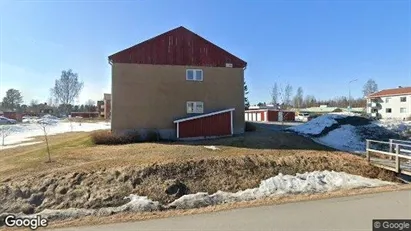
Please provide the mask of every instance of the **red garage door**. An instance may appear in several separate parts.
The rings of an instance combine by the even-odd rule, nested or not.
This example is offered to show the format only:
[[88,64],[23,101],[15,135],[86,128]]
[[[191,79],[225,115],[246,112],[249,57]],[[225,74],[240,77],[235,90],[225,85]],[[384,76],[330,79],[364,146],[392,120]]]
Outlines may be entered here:
[[174,121],[176,124],[177,134],[177,138],[181,139],[188,138],[206,138],[231,135],[233,134],[233,113],[234,109],[228,109],[226,110],[220,111],[201,115],[178,120]]
[[268,110],[267,121],[278,121],[278,116],[279,112],[277,111],[272,110]]

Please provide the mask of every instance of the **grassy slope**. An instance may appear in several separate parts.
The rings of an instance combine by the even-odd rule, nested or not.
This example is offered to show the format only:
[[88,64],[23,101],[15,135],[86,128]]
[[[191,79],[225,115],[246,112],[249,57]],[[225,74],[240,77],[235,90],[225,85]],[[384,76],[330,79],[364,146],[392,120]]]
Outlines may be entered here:
[[[53,163],[46,164],[47,157],[45,142],[37,144],[2,150],[0,153],[0,181],[12,177],[21,177],[38,173],[46,174],[56,170],[69,172],[78,170],[147,165],[155,163],[159,164],[164,163],[183,161],[191,159],[205,159],[213,157],[237,157],[250,154],[257,154],[281,156],[288,155],[292,155],[303,150],[315,150],[322,151],[328,149],[302,137],[287,133],[267,133],[259,132],[252,134],[248,134],[244,137],[234,137],[217,140],[187,143],[143,143],[115,146],[96,146],[91,142],[90,133],[80,132],[82,133],[69,133],[50,136],[49,139]],[[203,145],[217,145],[221,150],[215,151],[204,148]],[[43,137],[39,137],[35,140],[43,140]]]
[[[124,184],[119,179],[112,181],[111,192],[106,195],[127,195],[131,192],[148,196],[153,199],[164,201],[171,199],[155,192],[164,192],[162,183],[165,179],[180,178],[194,191],[203,191],[214,192],[219,189],[226,191],[234,191],[257,186],[261,180],[279,173],[290,174],[301,172],[319,170],[329,170],[344,171],[348,173],[387,180],[394,180],[396,175],[369,165],[363,158],[330,149],[315,143],[309,139],[290,133],[257,131],[244,136],[190,143],[144,143],[116,146],[96,146],[92,144],[89,133],[69,133],[50,136],[51,149],[53,162],[47,164],[46,148],[44,143],[4,150],[0,151],[0,182],[15,184],[24,184],[29,181],[36,188],[34,181],[52,177],[62,184],[67,183],[66,173],[84,172],[89,175],[91,179],[85,179],[83,183],[92,182],[92,187],[104,188],[104,181],[108,178],[116,178],[116,170],[120,171],[122,176],[137,177],[142,177],[142,183],[134,189],[127,188],[127,192],[119,191]],[[124,214],[114,217],[112,221],[143,219],[153,217],[153,215]],[[216,145],[221,149],[216,151],[204,148],[204,145]],[[161,213],[165,216],[184,213],[180,211]],[[95,218],[85,218],[84,224],[96,222]],[[197,211],[214,211],[216,208],[205,208]],[[228,208],[238,206],[234,204],[222,206]],[[260,202],[250,202],[252,204]]]

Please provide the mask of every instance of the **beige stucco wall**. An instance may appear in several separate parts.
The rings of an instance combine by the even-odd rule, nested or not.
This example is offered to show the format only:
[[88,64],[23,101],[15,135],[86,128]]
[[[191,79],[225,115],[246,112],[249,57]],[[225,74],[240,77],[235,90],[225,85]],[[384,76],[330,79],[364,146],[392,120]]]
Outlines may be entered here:
[[[244,132],[244,91],[243,87],[244,79],[244,70],[240,68],[191,67],[187,66],[170,66],[114,63],[112,66],[112,128],[114,132],[135,129],[156,129],[172,131],[175,127],[173,120],[191,115],[186,113],[186,101],[200,101],[204,102],[204,111],[207,112],[231,108],[235,108],[234,117],[234,133],[240,133]],[[186,81],[186,69],[197,68],[202,69],[204,78],[202,82],[192,81]]]

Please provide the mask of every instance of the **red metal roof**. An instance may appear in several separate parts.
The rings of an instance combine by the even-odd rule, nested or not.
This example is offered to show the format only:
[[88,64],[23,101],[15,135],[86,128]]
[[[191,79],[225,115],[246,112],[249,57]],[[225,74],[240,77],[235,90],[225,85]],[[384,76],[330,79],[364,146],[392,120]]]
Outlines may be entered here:
[[110,62],[115,63],[131,63],[144,64],[167,65],[201,66],[226,67],[226,63],[231,63],[233,68],[245,68],[247,63],[239,58],[221,48],[189,30],[181,26],[131,47],[116,53],[108,57]]
[[411,87],[398,87],[400,88],[388,89],[382,90],[380,91],[369,95],[368,98],[376,98],[386,96],[406,95],[407,95],[411,94]]

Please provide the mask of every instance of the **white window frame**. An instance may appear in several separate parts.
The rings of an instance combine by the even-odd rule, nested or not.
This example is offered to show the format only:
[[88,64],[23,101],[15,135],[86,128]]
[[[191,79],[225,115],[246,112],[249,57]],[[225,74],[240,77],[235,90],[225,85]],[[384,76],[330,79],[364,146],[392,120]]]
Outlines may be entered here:
[[[389,114],[392,113],[392,108],[388,108],[386,108],[385,111],[385,113]],[[388,113],[388,109],[391,111],[389,112]]]
[[[186,104],[186,110],[188,114],[194,114],[192,113],[199,114],[204,113],[204,102],[198,101],[187,101]],[[192,104],[193,105],[193,109],[191,112],[189,109],[189,104]],[[198,110],[197,108],[199,104],[200,105],[202,106],[202,110]]]
[[[400,102],[408,102],[407,101],[407,97],[400,97]],[[403,101],[402,100],[402,99],[406,99]]]
[[[204,74],[202,69],[186,69],[186,80],[189,81],[203,81]],[[192,71],[193,73],[193,79],[189,79],[188,76],[188,72],[189,72]],[[197,71],[200,71],[201,73],[201,74],[200,78],[197,78]]]
[[407,113],[407,108],[405,107],[401,107],[400,109],[400,113]]
[[385,103],[389,103],[391,99],[391,97],[387,97],[386,99],[385,97]]

